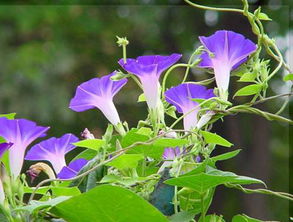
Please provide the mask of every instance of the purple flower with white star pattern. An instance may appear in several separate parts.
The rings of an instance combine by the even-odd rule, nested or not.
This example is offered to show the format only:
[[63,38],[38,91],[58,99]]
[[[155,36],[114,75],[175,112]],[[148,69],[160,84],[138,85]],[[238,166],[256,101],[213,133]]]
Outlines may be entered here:
[[96,108],[100,109],[105,116],[113,125],[117,125],[120,121],[119,115],[113,102],[113,98],[116,94],[126,83],[128,79],[124,79],[116,81],[111,80],[111,76],[115,75],[115,72],[111,73],[111,74],[104,76],[100,78],[94,78],[90,80],[83,83],[77,87],[75,96],[71,99],[69,108],[77,112],[80,112],[91,109]]
[[24,119],[18,119],[10,120],[4,117],[0,118],[0,135],[8,142],[13,144],[8,151],[9,155],[10,171],[13,176],[16,177],[20,174],[24,159],[25,150],[34,140],[38,138],[46,135],[45,132],[50,128],[48,127],[37,126],[35,122]]
[[220,91],[220,95],[226,93],[228,89],[230,77],[230,72],[246,61],[249,55],[256,51],[257,47],[251,40],[247,39],[242,35],[231,31],[222,30],[216,32],[212,35],[208,37],[200,36],[199,38],[201,42],[208,52],[202,53],[201,58],[202,59],[198,67],[205,68],[213,68],[217,85]]
[[62,169],[62,168],[66,166],[65,157],[65,155],[76,147],[76,146],[72,144],[79,141],[77,137],[72,134],[66,134],[59,138],[57,138],[53,137],[47,140],[41,142],[33,146],[28,152],[25,158],[27,160],[45,160],[49,161],[52,165],[57,175]]
[[128,72],[135,75],[140,79],[143,89],[147,104],[150,109],[154,109],[157,107],[159,100],[160,87],[159,78],[163,71],[164,71],[174,64],[180,59],[182,55],[173,53],[169,56],[153,55],[141,56],[134,59],[127,59],[125,63],[123,59],[119,59],[119,64]]
[[200,109],[197,102],[191,100],[194,99],[208,99],[215,96],[213,92],[213,89],[207,89],[207,88],[203,86],[190,83],[184,83],[174,87],[173,87],[166,91],[165,94],[166,101],[171,104],[174,105],[179,113],[183,113],[185,116],[183,121],[185,130],[190,130],[196,127],[198,120],[197,114]]

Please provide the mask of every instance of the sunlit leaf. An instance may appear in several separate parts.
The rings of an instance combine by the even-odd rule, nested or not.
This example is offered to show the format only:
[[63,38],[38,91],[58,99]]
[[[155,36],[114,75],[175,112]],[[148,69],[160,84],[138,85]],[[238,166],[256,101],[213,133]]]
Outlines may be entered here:
[[104,141],[99,139],[85,139],[87,140],[82,140],[78,142],[74,143],[72,143],[76,146],[85,148],[92,149],[97,151],[98,150],[104,145]]
[[226,147],[231,147],[233,144],[228,141],[220,136],[214,133],[213,133],[206,131],[201,131],[201,133],[203,136],[206,142],[208,143],[220,145]]
[[247,96],[254,95],[258,93],[262,90],[263,86],[259,84],[251,84],[253,85],[249,85],[244,87],[240,89],[235,93],[234,97],[239,96]]
[[72,198],[54,207],[51,211],[54,214],[68,221],[73,222],[89,221],[102,222],[124,221],[131,222],[148,222],[152,221],[161,222],[168,222],[167,218],[163,215],[154,207],[145,200],[128,190],[120,187],[107,185],[100,185],[87,192]]
[[140,154],[125,154],[121,156],[120,156],[117,158],[106,164],[108,166],[112,166],[118,169],[136,168],[138,164],[138,162],[144,158],[144,156]]

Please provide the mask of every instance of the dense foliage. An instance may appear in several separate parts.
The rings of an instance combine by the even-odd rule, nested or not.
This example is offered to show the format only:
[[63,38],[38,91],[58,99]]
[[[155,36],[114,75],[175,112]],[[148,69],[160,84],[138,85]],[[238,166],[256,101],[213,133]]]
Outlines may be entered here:
[[[191,55],[187,63],[180,63],[181,54],[140,56],[134,59],[127,57],[127,46],[131,47],[127,39],[118,37],[118,45],[123,49],[123,57],[118,62],[120,66],[110,74],[88,80],[78,86],[69,106],[73,111],[80,112],[91,109],[99,109],[110,123],[101,138],[96,138],[87,128],[82,132],[82,141],[72,134],[68,133],[58,138],[52,137],[31,146],[33,141],[44,136],[49,129],[26,119],[17,119],[14,114],[5,114],[0,117],[0,135],[3,140],[0,147],[3,165],[1,175],[1,208],[3,217],[10,221],[51,220],[55,218],[62,218],[67,221],[195,221],[224,221],[221,215],[206,215],[217,187],[221,185],[248,193],[257,193],[273,195],[286,199],[292,200],[292,195],[281,192],[270,191],[261,180],[218,169],[216,163],[232,158],[239,154],[240,149],[215,156],[211,153],[219,147],[230,147],[234,144],[212,131],[212,125],[226,116],[241,113],[248,113],[261,116],[270,121],[278,121],[292,124],[291,120],[280,115],[286,107],[291,93],[267,96],[267,92],[271,79],[283,69],[290,73],[284,77],[284,82],[292,81],[292,74],[274,40],[265,33],[262,22],[272,20],[259,8],[250,13],[247,1],[243,1],[243,9],[205,7],[186,0],[191,6],[205,9],[239,13],[246,17],[257,39],[257,44],[234,31],[220,30],[211,35],[199,37],[201,44]],[[128,123],[120,120],[119,113],[114,104],[113,97],[132,79],[143,92],[138,98],[138,102],[146,102],[148,109],[147,119],[139,121],[136,127],[129,127]],[[258,109],[255,105],[282,97],[288,98],[276,114]],[[191,68],[197,68],[204,72],[211,72],[215,77],[196,82],[188,80]],[[167,78],[179,68],[184,68],[185,72],[180,84],[170,87],[166,86]],[[233,95],[229,90],[230,76],[235,76],[240,83],[247,83]],[[81,146],[84,150],[67,163],[64,155]],[[41,181],[36,187],[29,186],[29,176],[32,183],[43,172],[50,178]],[[250,100],[241,104],[232,104],[231,98],[250,96]],[[29,168],[26,175],[21,173],[24,160],[36,161]],[[233,221],[259,221],[240,214],[233,217]],[[262,184],[262,188],[252,189],[245,186],[251,184]],[[174,119],[171,123],[164,121],[167,115]],[[218,85],[214,89],[208,86],[214,82]],[[24,199],[25,194],[29,194],[28,202]],[[176,128],[183,121],[183,128]]]

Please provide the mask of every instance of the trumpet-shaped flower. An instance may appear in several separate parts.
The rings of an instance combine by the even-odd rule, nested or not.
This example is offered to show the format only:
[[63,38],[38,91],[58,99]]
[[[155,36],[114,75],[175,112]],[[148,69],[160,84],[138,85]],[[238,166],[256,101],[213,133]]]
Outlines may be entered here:
[[65,155],[76,147],[76,146],[72,144],[78,141],[79,141],[77,137],[72,134],[66,134],[59,138],[57,138],[53,137],[47,140],[41,142],[33,146],[28,152],[25,158],[27,160],[45,160],[49,161],[52,165],[57,175],[62,169],[62,168],[66,166],[65,157]]
[[159,96],[160,88],[159,79],[162,72],[166,70],[180,59],[182,55],[180,54],[172,54],[169,56],[151,55],[138,57],[135,59],[127,59],[125,63],[123,59],[119,59],[119,63],[126,71],[135,75],[140,79],[143,89],[147,104],[150,109],[154,109],[157,107],[159,100]]
[[165,92],[165,97],[167,102],[175,106],[177,110],[179,113],[183,113],[185,116],[183,121],[185,130],[190,130],[196,127],[197,123],[198,123],[198,119],[197,115],[200,108],[197,102],[196,102],[191,99],[208,99],[215,96],[213,92],[213,89],[207,89],[203,86],[190,83],[185,83],[171,88]]
[[[5,151],[9,149],[13,144],[14,143],[4,143],[0,144],[0,158],[1,158]],[[1,172],[0,175],[0,204],[4,204],[3,203],[5,199],[5,195],[2,182],[1,179]]]
[[117,81],[110,80],[112,76],[116,73],[114,72],[108,75],[98,78],[94,78],[81,84],[77,88],[75,96],[71,99],[69,108],[77,112],[80,112],[91,109],[96,108],[100,109],[105,116],[113,125],[117,125],[120,121],[118,113],[115,107],[113,102],[113,98],[116,94],[126,83],[128,79],[124,79]]
[[251,40],[247,39],[242,35],[231,31],[222,30],[216,32],[212,35],[208,37],[200,36],[199,38],[201,42],[208,52],[202,53],[201,58],[202,59],[198,67],[207,68],[213,68],[217,85],[221,94],[226,93],[228,89],[230,77],[230,72],[246,61],[248,56],[253,53],[257,49],[256,45]]
[[9,157],[10,169],[12,176],[16,177],[20,174],[21,170],[23,164],[25,151],[28,145],[32,143],[33,141],[39,137],[46,136],[45,132],[50,128],[48,127],[37,126],[36,123],[25,119],[18,119],[10,120],[4,117],[0,118],[0,134],[7,142],[14,143],[9,150]]
[[64,166],[60,172],[58,173],[57,177],[60,179],[68,179],[76,176],[80,171],[88,162],[86,159],[80,158],[81,159],[77,159],[71,162],[68,166]]

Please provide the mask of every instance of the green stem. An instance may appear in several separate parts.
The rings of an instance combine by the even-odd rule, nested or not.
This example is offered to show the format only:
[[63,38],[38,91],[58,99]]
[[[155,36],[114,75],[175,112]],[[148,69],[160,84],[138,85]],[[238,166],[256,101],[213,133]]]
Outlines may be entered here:
[[127,51],[126,49],[126,45],[124,44],[122,45],[123,53],[123,60],[125,64],[127,60],[127,55],[126,51]]
[[206,10],[218,11],[222,11],[231,12],[243,13],[243,10],[239,9],[229,8],[221,8],[211,7],[205,6],[198,4],[192,2],[188,0],[184,0],[185,2],[194,7]]
[[164,94],[166,87],[166,81],[172,70],[176,69],[174,68],[183,67],[188,67],[188,64],[180,63],[175,65],[174,65],[168,69],[164,76],[162,83],[162,96],[164,99]]

